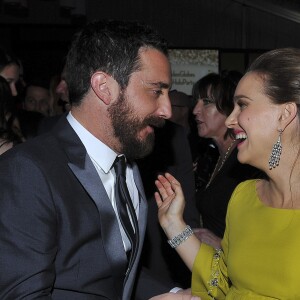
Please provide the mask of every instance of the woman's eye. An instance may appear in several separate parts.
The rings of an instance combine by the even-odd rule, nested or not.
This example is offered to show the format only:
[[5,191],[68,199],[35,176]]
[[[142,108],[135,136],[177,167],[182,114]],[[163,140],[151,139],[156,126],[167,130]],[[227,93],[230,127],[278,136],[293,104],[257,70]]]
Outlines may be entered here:
[[240,100],[240,101],[237,102],[237,104],[240,108],[241,110],[247,107],[246,103]]
[[203,101],[204,105],[213,104],[215,104],[215,101],[213,99],[209,98],[203,98]]

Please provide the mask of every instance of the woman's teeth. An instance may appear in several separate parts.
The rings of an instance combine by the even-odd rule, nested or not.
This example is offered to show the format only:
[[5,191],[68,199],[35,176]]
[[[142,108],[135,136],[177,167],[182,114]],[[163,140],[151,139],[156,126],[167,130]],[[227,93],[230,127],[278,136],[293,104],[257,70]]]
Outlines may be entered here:
[[239,139],[247,139],[247,135],[244,133],[238,133],[237,135],[236,133],[236,137],[237,141]]

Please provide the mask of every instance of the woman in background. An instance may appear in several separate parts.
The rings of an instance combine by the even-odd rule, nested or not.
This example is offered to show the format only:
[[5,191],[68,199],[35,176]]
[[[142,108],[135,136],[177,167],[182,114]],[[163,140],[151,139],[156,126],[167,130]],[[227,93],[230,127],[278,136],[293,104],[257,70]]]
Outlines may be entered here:
[[11,148],[16,144],[21,142],[20,137],[16,133],[16,131],[19,132],[19,124],[17,119],[12,116],[11,110],[12,96],[11,91],[9,85],[5,79],[0,75],[0,154],[2,154]]
[[5,78],[9,85],[13,96],[17,96],[18,94],[17,85],[16,87],[18,80],[19,82],[21,68],[20,61],[15,57],[4,50],[0,48],[0,75],[4,78]]
[[[225,231],[225,221],[228,203],[234,189],[240,182],[257,176],[258,170],[248,165],[241,164],[237,159],[237,142],[231,130],[225,126],[225,121],[232,111],[234,106],[233,96],[237,85],[242,76],[240,72],[232,70],[233,71],[223,71],[221,74],[211,73],[198,80],[193,87],[193,97],[196,102],[193,112],[197,124],[198,134],[201,138],[211,139],[218,155],[217,162],[214,162],[214,166],[209,176],[208,181],[205,187],[196,191],[196,201],[201,217],[202,228],[193,230],[200,240],[218,248]],[[213,157],[205,157],[206,162],[213,161]],[[197,168],[203,170],[203,166],[199,160]],[[213,153],[209,145],[210,153]]]

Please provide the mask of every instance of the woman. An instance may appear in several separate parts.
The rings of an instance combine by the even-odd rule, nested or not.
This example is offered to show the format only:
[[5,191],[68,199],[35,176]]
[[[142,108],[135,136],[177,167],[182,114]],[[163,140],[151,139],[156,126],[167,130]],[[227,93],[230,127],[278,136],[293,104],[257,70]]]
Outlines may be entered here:
[[0,75],[5,78],[7,82],[8,82],[13,96],[17,96],[18,94],[17,87],[16,87],[18,80],[19,82],[20,74],[20,68],[21,66],[19,60],[15,57],[8,53],[2,49],[0,49]]
[[[217,248],[220,247],[220,243],[225,231],[225,220],[228,202],[235,187],[241,182],[247,179],[254,178],[258,172],[256,169],[248,165],[243,165],[238,162],[237,158],[236,139],[226,126],[225,121],[233,109],[234,105],[233,97],[237,85],[243,74],[236,71],[223,71],[221,74],[211,73],[203,77],[194,84],[193,91],[193,98],[197,101],[193,112],[197,124],[198,134],[201,138],[212,139],[213,143],[217,149],[219,156],[208,181],[205,187],[197,190],[196,196],[196,200],[199,210],[203,227],[194,231],[201,240]],[[203,169],[203,164],[200,163],[197,169]],[[205,161],[214,161],[205,156]]]
[[14,144],[21,142],[20,138],[17,135],[12,128],[18,125],[16,122],[19,120],[15,119],[12,119],[10,109],[10,104],[12,100],[11,90],[6,80],[0,75],[0,155],[2,154],[14,146]]
[[165,232],[175,246],[177,251],[193,273],[192,284],[192,293],[206,299],[300,299],[300,263],[298,251],[300,244],[298,237],[300,233],[300,185],[299,181],[300,169],[300,119],[299,115],[300,95],[300,49],[285,48],[267,52],[255,60],[239,83],[235,92],[235,108],[226,121],[227,126],[234,131],[238,144],[238,158],[240,162],[250,164],[264,171],[268,177],[267,179],[248,180],[240,184],[235,190],[229,203],[226,221],[226,229],[222,244],[222,249],[215,249],[199,241],[187,226],[182,217],[184,206],[184,200],[179,183],[169,174],[159,177],[156,183],[160,193],[155,195],[159,211],[159,221]]
[[10,89],[11,95],[9,96],[9,100],[6,105],[6,112],[5,112],[8,125],[14,133],[18,138],[18,142],[24,142],[25,140],[20,127],[20,123],[17,115],[15,99],[18,94],[17,84],[20,83],[19,87],[24,86],[24,81],[21,74],[23,73],[23,67],[19,59],[2,49],[0,49],[0,76],[5,79]]

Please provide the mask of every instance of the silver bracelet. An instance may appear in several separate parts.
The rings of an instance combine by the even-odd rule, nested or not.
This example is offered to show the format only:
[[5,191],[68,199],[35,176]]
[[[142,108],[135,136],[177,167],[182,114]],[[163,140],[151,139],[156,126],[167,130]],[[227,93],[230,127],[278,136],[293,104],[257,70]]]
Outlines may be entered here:
[[173,248],[175,248],[188,239],[193,233],[193,231],[189,225],[184,229],[185,230],[178,235],[169,240],[168,241],[169,245]]

